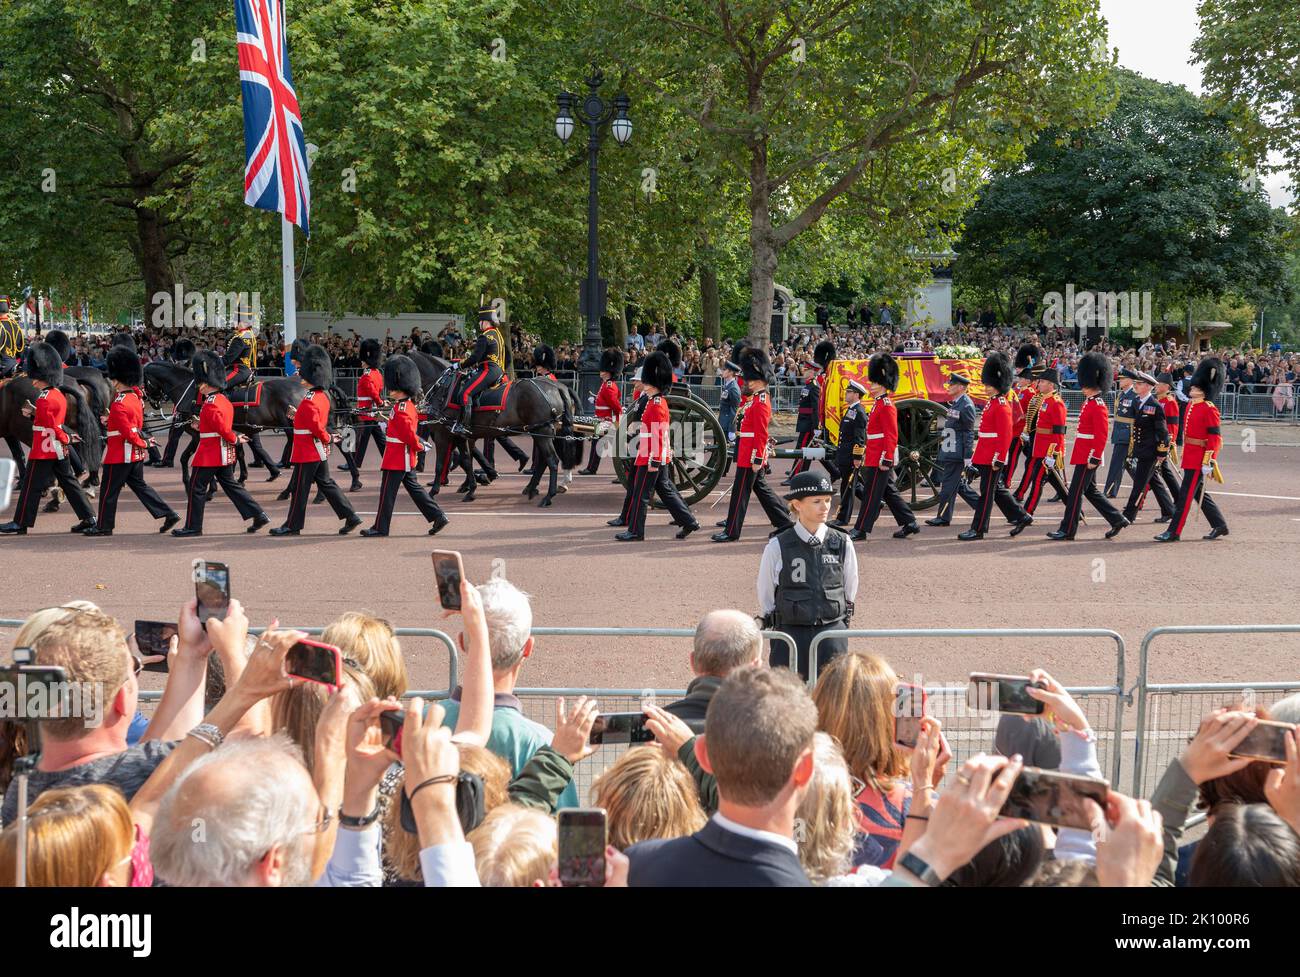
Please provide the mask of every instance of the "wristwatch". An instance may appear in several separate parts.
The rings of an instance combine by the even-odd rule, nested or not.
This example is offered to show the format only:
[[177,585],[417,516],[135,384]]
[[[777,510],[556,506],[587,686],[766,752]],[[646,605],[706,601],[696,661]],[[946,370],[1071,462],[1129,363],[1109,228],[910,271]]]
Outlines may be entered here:
[[933,887],[938,885],[943,881],[928,863],[909,851],[898,859],[898,865],[921,880],[925,885]]
[[369,815],[360,817],[345,815],[340,811],[338,818],[340,827],[355,830],[360,830],[369,827],[377,821],[381,813],[381,805],[377,803],[375,807]]

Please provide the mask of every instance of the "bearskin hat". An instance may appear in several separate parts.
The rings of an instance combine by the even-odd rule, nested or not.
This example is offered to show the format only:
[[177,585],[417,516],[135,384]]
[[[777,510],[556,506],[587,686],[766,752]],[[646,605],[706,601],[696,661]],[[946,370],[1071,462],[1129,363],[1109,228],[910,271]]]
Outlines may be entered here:
[[1091,351],[1080,358],[1076,371],[1078,383],[1081,388],[1095,388],[1103,395],[1109,392],[1112,384],[1113,372],[1109,359],[1103,354]]
[[64,361],[57,348],[48,342],[40,342],[31,346],[27,353],[26,372],[31,379],[42,381],[53,387],[57,387],[62,383]]
[[621,375],[624,368],[625,358],[623,351],[616,348],[610,348],[602,351],[600,363],[600,371],[609,373],[613,378]]
[[118,381],[129,386],[139,386],[143,380],[142,364],[135,350],[124,346],[114,346],[107,353],[107,376],[110,381]]
[[195,345],[192,340],[182,338],[175,342],[170,352],[170,357],[174,362],[182,364],[187,364],[191,362],[197,350]]
[[828,368],[829,364],[836,356],[836,349],[834,343],[830,340],[822,340],[815,345],[812,358],[814,362],[824,370]]
[[196,353],[192,359],[191,364],[197,381],[219,390],[224,390],[226,386],[225,374],[226,368],[220,356],[210,350],[204,350]]
[[299,374],[311,388],[329,389],[332,385],[332,367],[329,355],[325,349],[318,345],[309,345],[305,351],[299,369]]
[[307,340],[300,338],[296,338],[291,345],[290,350],[290,359],[295,362],[301,364],[305,355],[306,350],[310,344]]
[[868,363],[868,381],[878,384],[891,392],[897,388],[899,380],[899,374],[898,363],[891,354],[884,352],[878,352],[871,357]]
[[363,363],[372,368],[378,368],[381,355],[381,346],[378,340],[372,338],[368,338],[363,340],[360,346],[359,355]]
[[1043,361],[1043,354],[1040,348],[1032,343],[1027,343],[1020,346],[1015,355],[1014,364],[1015,371],[1017,376],[1028,377],[1028,372]]
[[981,384],[993,390],[999,395],[1005,395],[1010,389],[1013,381],[1012,370],[1012,365],[1005,354],[1001,352],[994,352],[986,358],[981,370]]
[[664,353],[668,358],[674,368],[681,366],[682,358],[681,350],[678,344],[671,339],[665,339],[656,346],[657,351]]
[[137,352],[137,347],[133,337],[130,332],[123,331],[114,335],[112,342],[112,347],[121,347],[129,349],[133,352]]
[[667,391],[672,386],[674,379],[672,365],[668,356],[663,352],[656,350],[645,359],[642,366],[642,383],[662,391]]
[[742,378],[748,381],[762,381],[770,385],[775,383],[775,374],[769,356],[761,349],[752,347],[743,351],[739,362]]
[[548,345],[543,343],[534,348],[532,355],[532,362],[534,367],[540,367],[547,370],[554,371],[557,367],[557,361],[555,351]]
[[1225,372],[1223,362],[1219,357],[1210,357],[1203,360],[1197,365],[1189,385],[1194,386],[1201,390],[1207,400],[1213,401],[1217,399],[1223,388]]
[[412,397],[420,396],[422,388],[420,373],[414,361],[403,353],[387,358],[383,368],[385,389],[392,391],[400,391]]
[[69,338],[66,333],[61,330],[53,330],[45,335],[45,342],[54,348],[58,353],[63,363],[67,364],[73,357],[72,347]]
[[420,351],[428,356],[438,358],[444,358],[445,352],[441,342],[435,339],[430,339],[421,344]]
[[746,351],[752,347],[747,338],[742,338],[733,345],[729,358],[725,362],[725,364],[730,364],[734,365],[734,372],[740,372],[739,367],[741,359]]

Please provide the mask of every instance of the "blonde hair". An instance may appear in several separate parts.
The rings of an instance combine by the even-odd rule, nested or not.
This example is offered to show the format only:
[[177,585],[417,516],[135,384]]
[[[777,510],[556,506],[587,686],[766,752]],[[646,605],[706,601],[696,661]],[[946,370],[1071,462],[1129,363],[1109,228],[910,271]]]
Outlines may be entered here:
[[[286,733],[291,741],[299,747],[305,765],[310,772],[315,773],[315,754],[317,725],[330,696],[327,687],[313,682],[298,682],[293,687],[277,693],[271,699],[273,731]],[[344,682],[355,689],[359,702],[367,702],[376,694],[368,676],[350,665],[344,665]]]
[[100,608],[92,602],[81,600],[73,600],[61,605],[42,609],[35,612],[26,619],[15,638],[14,647],[31,646],[47,628],[79,611],[102,613]]
[[[68,683],[92,683],[103,690],[103,702],[108,704],[133,676],[124,634],[114,619],[98,611],[76,610],[48,624],[31,643],[37,664],[64,667]],[[52,740],[71,740],[85,733],[88,719],[82,715],[42,721],[42,734]]]
[[813,700],[817,708],[819,728],[837,739],[851,774],[883,793],[909,774],[910,756],[894,743],[894,717],[897,676],[885,660],[865,652],[849,652],[835,658],[821,674],[813,693]]
[[400,698],[409,688],[409,679],[399,640],[388,622],[364,612],[347,612],[334,620],[322,632],[321,641],[338,647],[345,658],[353,659],[374,685],[374,693],[381,698]]
[[852,857],[856,842],[857,826],[852,778],[839,745],[828,733],[818,731],[814,739],[814,774],[796,812],[795,839],[798,844],[800,862],[813,884],[824,884],[827,880],[847,873],[852,868]]
[[481,825],[469,834],[468,839],[473,846],[477,871],[482,887],[528,887],[538,880],[546,882],[558,859],[557,825],[554,819],[538,810],[506,803],[491,811]]
[[[130,855],[134,844],[134,826],[130,811],[122,795],[116,788],[101,783],[79,787],[57,788],[44,791],[36,798],[28,812],[26,885],[36,887],[64,886],[91,887],[99,885],[103,877]],[[0,888],[15,885],[17,858],[18,824],[11,824],[0,835]]]
[[690,835],[704,826],[706,819],[693,778],[681,762],[657,748],[636,748],[627,751],[594,781],[590,793],[592,805],[606,809],[609,844],[621,851],[640,841],[652,839],[670,839]]

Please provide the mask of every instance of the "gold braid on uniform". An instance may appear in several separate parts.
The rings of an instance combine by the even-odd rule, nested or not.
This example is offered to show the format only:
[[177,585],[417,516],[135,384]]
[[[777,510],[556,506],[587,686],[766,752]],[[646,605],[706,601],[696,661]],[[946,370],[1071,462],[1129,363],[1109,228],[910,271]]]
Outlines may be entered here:
[[1044,395],[1040,393],[1035,393],[1026,411],[1026,425],[1025,430],[1030,433],[1030,439],[1032,444],[1033,437],[1037,432],[1037,417],[1044,399]]

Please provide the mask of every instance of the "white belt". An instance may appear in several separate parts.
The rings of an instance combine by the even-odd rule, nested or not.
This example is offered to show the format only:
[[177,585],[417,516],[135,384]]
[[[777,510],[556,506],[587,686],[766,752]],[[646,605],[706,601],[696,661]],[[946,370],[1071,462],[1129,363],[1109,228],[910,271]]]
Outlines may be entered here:
[[199,435],[200,439],[217,437],[221,437],[221,432],[201,432]]
[[298,429],[293,429],[293,435],[312,436],[314,433],[308,430]]
[[1076,439],[1089,440],[1095,438],[1094,434],[1088,433],[1076,433]]
[[742,438],[753,437],[755,432],[741,432],[738,437]]
[[37,426],[33,425],[32,431],[37,431],[49,433],[53,433],[55,429],[51,428],[42,426]]
[[877,433],[873,434],[866,434],[866,440],[870,440],[879,439],[884,437],[884,433]]
[[402,439],[391,437],[386,437],[386,442],[391,443],[406,444]]
[[108,432],[107,437],[111,438],[113,437],[117,437],[121,436],[122,432],[114,430]]
[[978,432],[978,438],[990,438],[997,437],[997,432]]

